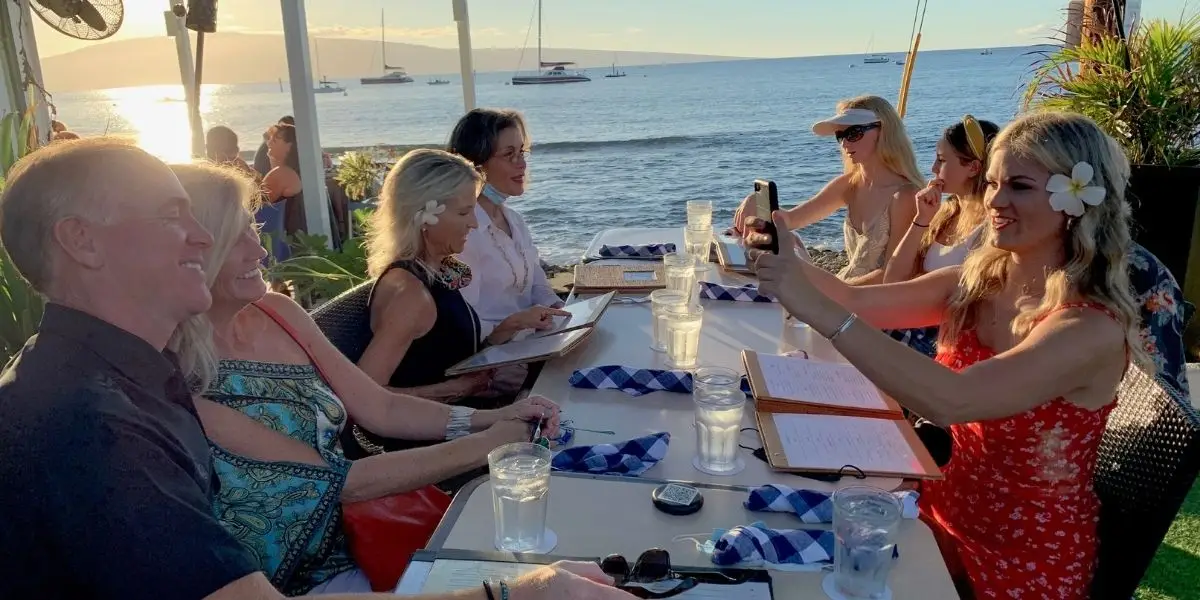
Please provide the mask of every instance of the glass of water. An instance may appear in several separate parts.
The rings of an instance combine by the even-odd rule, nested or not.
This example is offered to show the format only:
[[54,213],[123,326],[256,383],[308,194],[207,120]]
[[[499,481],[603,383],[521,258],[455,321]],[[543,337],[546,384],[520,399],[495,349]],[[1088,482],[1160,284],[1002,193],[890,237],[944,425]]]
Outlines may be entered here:
[[703,308],[689,303],[663,306],[663,317],[665,325],[667,361],[669,366],[674,369],[692,369],[697,365],[699,344],[703,314]]
[[665,254],[663,259],[666,282],[666,289],[682,292],[690,297],[697,293],[695,261],[691,255],[685,252],[675,252]]
[[652,318],[652,349],[658,352],[666,352],[666,335],[665,330],[664,307],[668,305],[681,305],[689,303],[689,295],[675,290],[662,289],[653,291],[650,295]]
[[888,577],[892,566],[897,536],[902,514],[901,505],[891,492],[868,486],[851,486],[836,491],[831,498],[834,504],[833,525],[835,535],[834,584],[837,590],[847,597],[873,599],[885,597]]
[[696,262],[696,269],[699,271],[707,270],[709,262],[713,232],[711,224],[707,227],[699,227],[689,224],[684,231],[684,236],[685,246],[688,254],[692,256]]
[[694,466],[702,472],[715,475],[733,475],[745,467],[744,463],[738,455],[738,444],[746,399],[745,393],[741,390],[741,375],[728,368],[704,366],[696,369],[693,378],[693,397],[695,408],[695,426],[697,438],[697,454],[693,462]]
[[712,228],[712,216],[713,206],[711,201],[692,200],[687,202],[687,227]]
[[531,552],[541,548],[544,540],[550,480],[551,452],[546,448],[533,443],[512,443],[497,448],[488,454],[488,461],[493,498],[495,527],[495,545],[498,550],[510,552]]

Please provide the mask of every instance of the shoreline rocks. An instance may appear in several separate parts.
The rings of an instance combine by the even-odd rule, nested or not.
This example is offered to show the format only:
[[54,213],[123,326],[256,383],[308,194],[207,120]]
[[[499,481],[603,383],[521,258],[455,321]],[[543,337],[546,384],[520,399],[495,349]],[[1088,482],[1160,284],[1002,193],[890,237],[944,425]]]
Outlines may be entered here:
[[[565,297],[571,290],[573,286],[575,264],[559,265],[546,263],[542,261],[541,265],[552,288],[558,294]],[[809,252],[814,264],[830,272],[837,273],[849,262],[844,251],[821,249],[810,249]]]

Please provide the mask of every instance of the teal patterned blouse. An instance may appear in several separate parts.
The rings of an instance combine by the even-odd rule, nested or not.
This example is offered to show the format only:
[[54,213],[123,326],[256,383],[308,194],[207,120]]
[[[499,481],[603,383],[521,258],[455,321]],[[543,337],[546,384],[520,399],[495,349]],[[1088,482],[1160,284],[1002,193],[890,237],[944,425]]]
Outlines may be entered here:
[[218,518],[253,556],[276,588],[288,595],[300,595],[337,574],[354,568],[343,531],[340,498],[350,463],[344,459],[337,439],[348,417],[344,406],[311,365],[296,365],[237,360],[221,360],[218,377],[207,397],[317,450],[330,467],[319,467],[298,463],[263,462],[237,455],[210,442],[220,487],[215,503]]

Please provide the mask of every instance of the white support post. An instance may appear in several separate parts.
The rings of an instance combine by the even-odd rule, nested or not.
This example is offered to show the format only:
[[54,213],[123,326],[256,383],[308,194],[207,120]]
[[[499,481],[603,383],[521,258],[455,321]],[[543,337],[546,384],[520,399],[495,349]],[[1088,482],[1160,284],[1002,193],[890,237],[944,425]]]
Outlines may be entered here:
[[317,114],[308,43],[306,15],[304,0],[280,0],[282,9],[284,37],[289,74],[289,82],[297,131],[297,148],[299,155],[308,233],[324,235],[332,243],[332,236],[321,147],[319,139]]
[[475,84],[470,27],[467,0],[452,0],[454,20],[457,24],[460,62],[460,68],[464,101],[464,112],[468,112],[476,107]]
[[[193,122],[192,116],[196,113],[194,88],[195,82],[195,63],[191,45],[189,30],[185,27],[185,17],[176,17],[172,10],[166,10],[164,14],[167,35],[174,38],[177,52],[177,56],[184,96],[186,102],[189,125],[191,133],[191,153],[193,157],[199,158],[205,156],[204,140],[204,132],[196,129],[203,126]],[[177,3],[173,0],[167,0],[168,8]]]
[[[24,69],[27,65],[29,77],[40,85],[44,85],[39,56],[33,28],[33,17],[28,0],[22,0],[16,3],[6,2],[11,31],[0,32],[0,35],[9,36],[14,40],[13,48],[19,53],[11,58],[17,66],[17,73],[13,75],[16,81],[25,81]],[[50,135],[50,120],[48,104],[41,98],[40,93],[35,90],[34,95],[37,100],[34,115],[34,122],[42,142],[46,141]],[[27,107],[27,89],[10,89],[0,101],[0,115],[6,110],[24,111]],[[25,55],[25,63],[21,62],[19,54],[22,50]],[[6,61],[0,61],[0,70],[4,70]]]

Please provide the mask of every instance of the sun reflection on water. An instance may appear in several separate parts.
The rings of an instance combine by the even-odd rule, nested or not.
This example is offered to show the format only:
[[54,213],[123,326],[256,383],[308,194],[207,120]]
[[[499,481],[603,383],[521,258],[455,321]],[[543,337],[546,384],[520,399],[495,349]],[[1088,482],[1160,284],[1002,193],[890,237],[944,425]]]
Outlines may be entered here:
[[[191,136],[187,106],[182,85],[160,85],[105,90],[115,115],[124,121],[123,127],[141,148],[167,162],[182,163],[191,162]],[[211,111],[214,98],[225,86],[217,84],[201,85],[200,111],[203,116]]]

